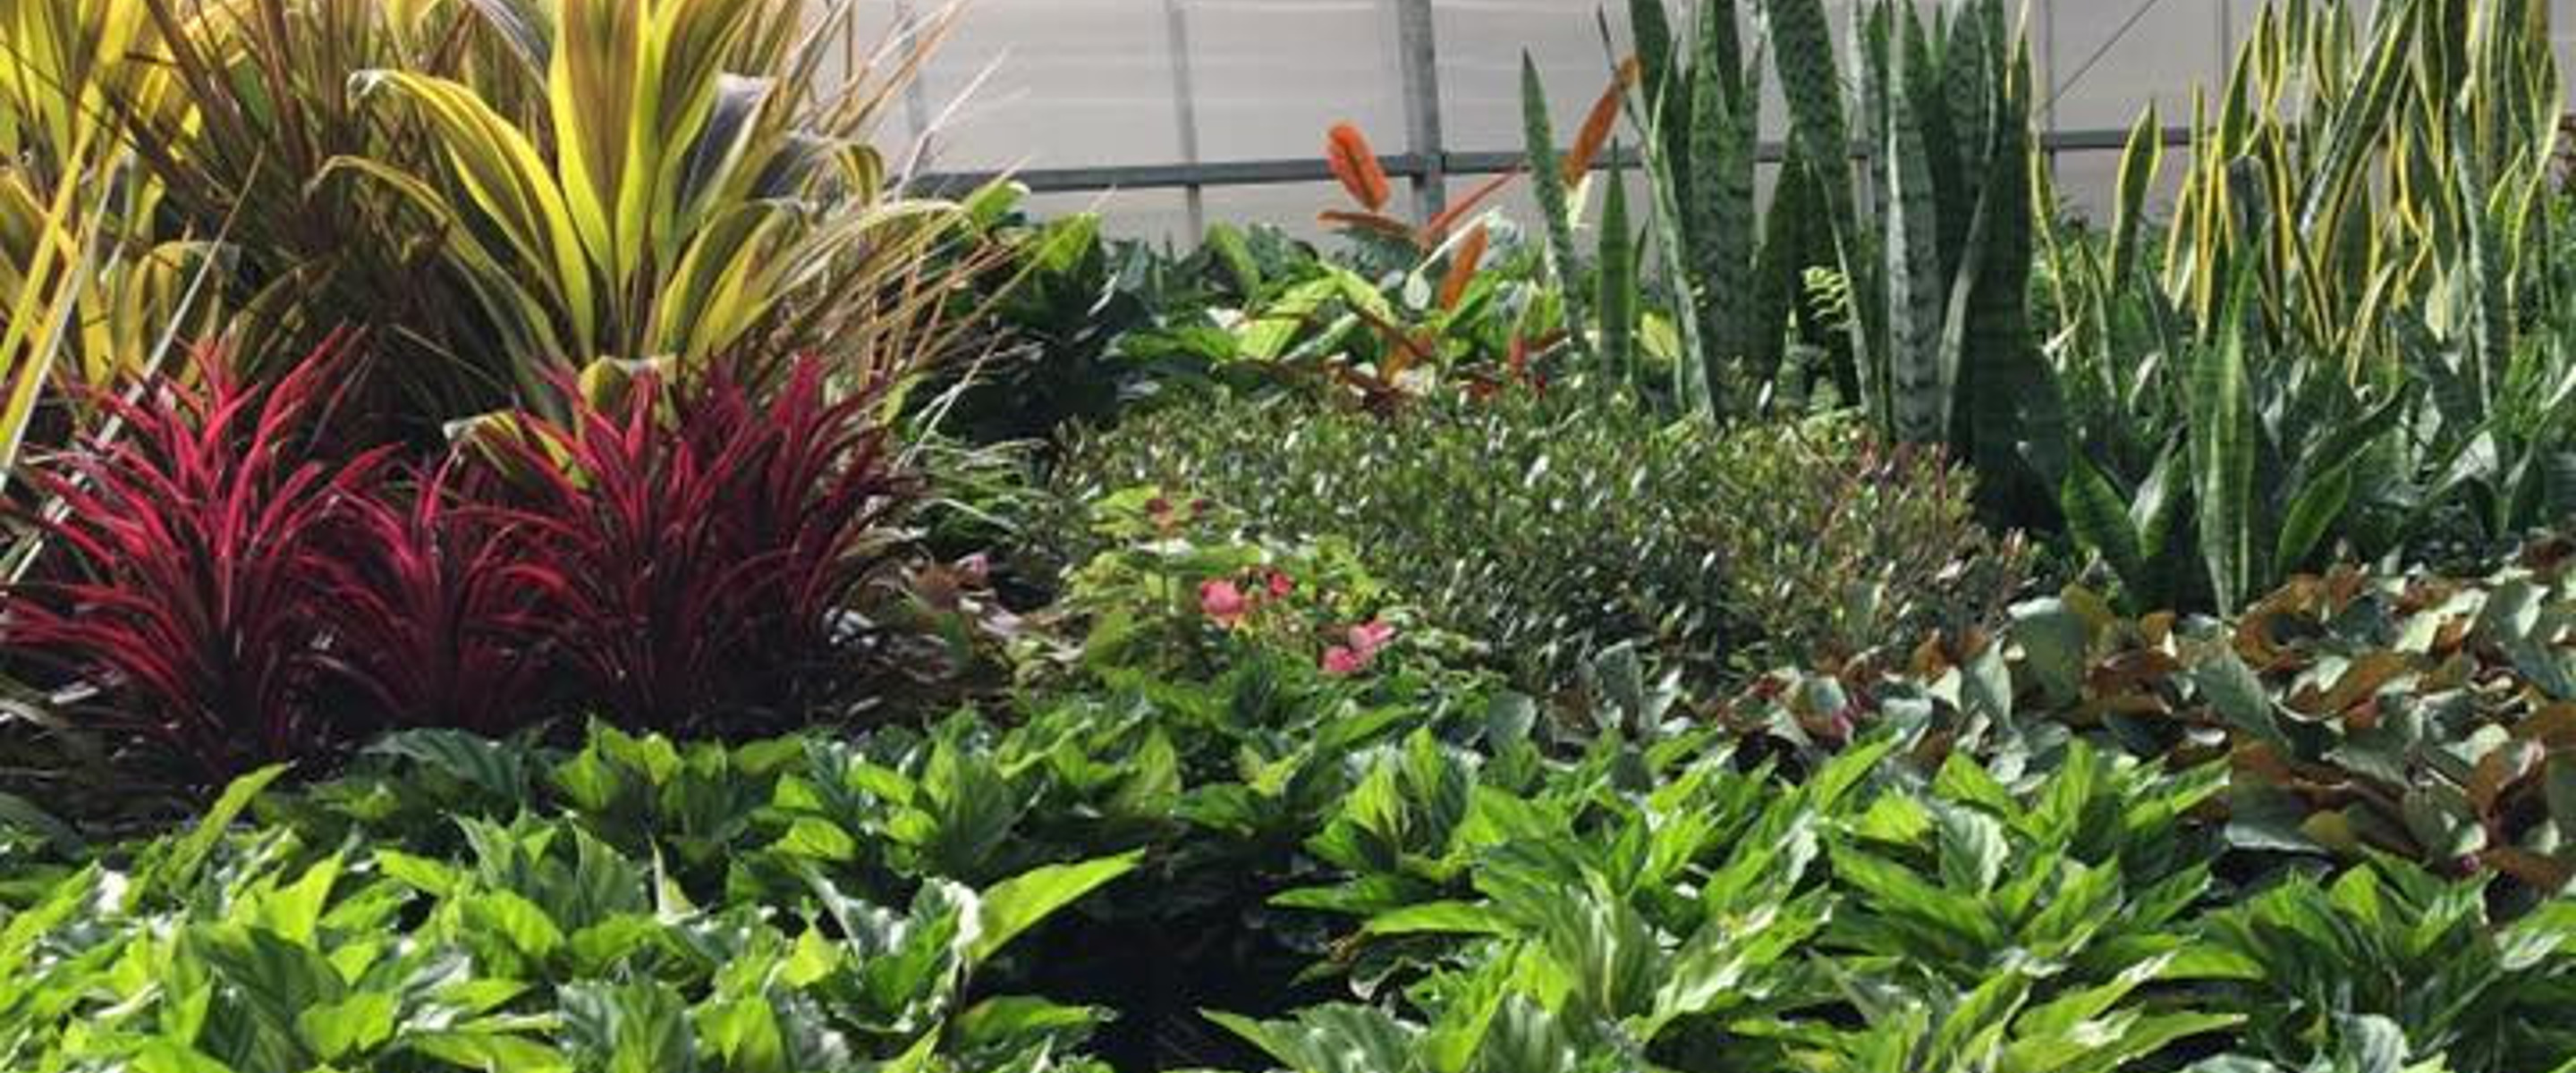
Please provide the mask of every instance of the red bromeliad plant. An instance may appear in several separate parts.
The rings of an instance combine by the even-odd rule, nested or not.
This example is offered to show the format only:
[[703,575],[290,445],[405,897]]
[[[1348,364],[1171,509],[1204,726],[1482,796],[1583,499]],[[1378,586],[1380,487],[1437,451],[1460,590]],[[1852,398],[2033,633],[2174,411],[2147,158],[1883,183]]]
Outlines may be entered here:
[[417,476],[408,496],[354,498],[342,527],[343,538],[330,561],[325,603],[330,630],[325,661],[395,727],[458,727],[493,736],[512,730],[542,709],[542,687],[546,681],[539,588],[527,580],[535,545],[527,529],[496,511],[461,500],[459,466],[453,463]]
[[522,574],[542,594],[563,656],[586,694],[626,725],[698,730],[710,718],[789,720],[839,699],[851,683],[860,648],[876,639],[856,610],[870,587],[889,579],[896,543],[892,525],[914,491],[890,454],[880,382],[839,400],[828,398],[824,364],[806,358],[766,404],[721,368],[692,383],[674,384],[655,374],[637,379],[617,402],[581,401],[563,424],[529,419],[523,434],[492,438],[501,469],[523,477],[508,495],[506,513],[534,537],[541,554]]
[[336,335],[284,377],[259,385],[234,378],[221,354],[204,354],[202,387],[156,379],[128,398],[103,395],[95,401],[121,430],[31,464],[26,477],[39,495],[59,506],[33,515],[51,556],[38,576],[10,591],[0,633],[29,657],[75,676],[96,689],[78,704],[90,725],[147,738],[191,760],[207,775],[221,776],[258,761],[312,755],[333,737],[312,705],[319,640],[327,628],[317,596],[331,550],[332,522],[382,468],[380,452],[328,464],[311,449],[328,400],[321,384],[347,340]]

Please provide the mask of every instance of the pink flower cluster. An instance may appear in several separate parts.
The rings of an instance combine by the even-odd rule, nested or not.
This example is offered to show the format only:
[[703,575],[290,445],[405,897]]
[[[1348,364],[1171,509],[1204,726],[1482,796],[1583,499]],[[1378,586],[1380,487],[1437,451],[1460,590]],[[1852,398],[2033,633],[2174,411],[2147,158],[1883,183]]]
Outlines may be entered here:
[[[1249,581],[1251,588],[1232,579],[1210,579],[1199,585],[1199,604],[1202,614],[1219,627],[1230,630],[1242,626],[1264,602],[1287,598],[1296,588],[1293,580],[1280,571],[1270,570]],[[1374,620],[1347,626],[1341,643],[1327,646],[1319,662],[1323,672],[1334,677],[1346,677],[1367,669],[1396,636],[1395,626]]]
[[1330,646],[1322,656],[1322,668],[1327,675],[1347,676],[1365,669],[1373,662],[1378,652],[1393,640],[1395,633],[1394,626],[1373,620],[1369,622],[1349,626],[1346,634],[1347,644]]
[[1241,625],[1264,598],[1279,599],[1288,596],[1294,589],[1293,581],[1280,571],[1268,571],[1260,586],[1249,594],[1235,581],[1227,579],[1213,579],[1202,583],[1199,588],[1200,606],[1203,613],[1220,627],[1231,629]]

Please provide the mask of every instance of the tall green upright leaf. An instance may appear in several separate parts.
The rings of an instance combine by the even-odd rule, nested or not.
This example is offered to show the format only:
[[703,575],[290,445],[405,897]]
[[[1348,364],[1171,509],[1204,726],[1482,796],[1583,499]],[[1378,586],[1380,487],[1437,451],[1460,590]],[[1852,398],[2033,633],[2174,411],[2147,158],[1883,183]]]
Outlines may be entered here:
[[2242,603],[2259,571],[2255,558],[2256,506],[2254,501],[2255,417],[2247,383],[2245,315],[2253,284],[2249,273],[2232,284],[2215,342],[2198,348],[2190,380],[2190,455],[2201,555],[2220,611],[2231,612]]
[[1521,93],[1525,146],[1533,189],[1547,235],[1546,256],[1553,276],[1558,280],[1564,306],[1568,343],[1578,358],[1588,357],[1594,350],[1587,334],[1590,322],[1582,293],[1584,273],[1575,238],[1568,186],[1560,166],[1545,88],[1533,58],[1525,51],[1522,57]]
[[1606,175],[1599,258],[1597,314],[1600,320],[1600,360],[1603,375],[1614,384],[1632,373],[1634,366],[1633,343],[1637,318],[1640,312],[1638,266],[1628,212],[1625,177],[1613,151],[1613,165]]

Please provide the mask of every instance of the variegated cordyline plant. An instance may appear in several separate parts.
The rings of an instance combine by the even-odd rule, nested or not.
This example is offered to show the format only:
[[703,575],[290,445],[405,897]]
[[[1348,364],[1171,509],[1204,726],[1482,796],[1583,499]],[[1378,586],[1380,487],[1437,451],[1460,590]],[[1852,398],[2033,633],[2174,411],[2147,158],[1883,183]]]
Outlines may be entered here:
[[[113,102],[155,100],[167,89],[148,63],[154,35],[137,7],[30,0],[0,12],[0,380],[7,384],[0,410],[0,482],[18,454],[50,389],[66,385],[104,386],[166,352],[176,326],[205,324],[204,306],[189,301],[211,245],[184,235],[153,234],[148,226],[161,204],[159,187],[138,176],[110,114]],[[74,396],[55,396],[74,424],[90,415]]]
[[799,0],[476,0],[471,4],[543,88],[522,116],[471,82],[403,68],[356,71],[350,89],[394,121],[421,124],[424,158],[348,155],[326,165],[329,180],[385,184],[439,223],[439,258],[472,292],[512,359],[508,374],[524,397],[545,399],[558,372],[597,360],[737,360],[757,379],[773,371],[777,357],[802,351],[858,357],[868,378],[926,361],[956,340],[960,325],[946,316],[959,275],[941,246],[973,237],[953,203],[903,196],[869,141],[894,85],[911,75],[948,23],[944,15],[883,59],[890,72],[861,71],[836,87],[829,71],[853,13],[847,1],[810,20]]
[[[550,407],[558,373],[604,359],[697,364],[726,357],[762,381],[792,352],[850,355],[860,377],[923,363],[960,342],[954,286],[979,255],[976,230],[957,203],[909,195],[872,143],[888,104],[953,22],[954,8],[929,13],[870,53],[859,52],[854,0],[462,0],[27,0],[0,18],[10,109],[0,128],[25,179],[0,198],[0,211],[57,224],[98,219],[97,263],[167,263],[223,235],[220,286],[252,375],[264,355],[300,353],[341,322],[374,327],[364,370],[388,408],[418,429],[522,400]],[[52,198],[54,175],[105,176],[112,165],[122,181],[89,183],[80,203]],[[13,302],[44,294],[49,268],[12,277]],[[162,326],[130,299],[115,308],[146,339]],[[132,286],[148,297],[174,291],[167,268]],[[80,242],[35,246],[54,264],[83,255]],[[13,330],[34,339],[47,318],[19,317]],[[93,313],[71,320],[93,335],[112,322]],[[70,275],[129,286],[97,269]]]

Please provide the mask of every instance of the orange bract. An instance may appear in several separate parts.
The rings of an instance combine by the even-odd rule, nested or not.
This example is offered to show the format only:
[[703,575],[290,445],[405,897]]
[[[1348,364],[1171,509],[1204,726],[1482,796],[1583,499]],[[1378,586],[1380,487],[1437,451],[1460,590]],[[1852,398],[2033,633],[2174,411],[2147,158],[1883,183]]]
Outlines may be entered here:
[[1489,230],[1481,225],[1471,231],[1453,254],[1439,293],[1440,308],[1453,311],[1459,304],[1479,267],[1489,241]]
[[1391,185],[1366,137],[1352,124],[1345,122],[1335,125],[1328,134],[1327,161],[1334,174],[1355,199],[1371,212],[1381,210],[1392,199]]
[[1638,60],[1633,56],[1622,62],[1611,84],[1593,106],[1572,148],[1562,161],[1563,177],[1568,185],[1580,181],[1589,170],[1611,133],[1627,90],[1637,81],[1640,69]]

